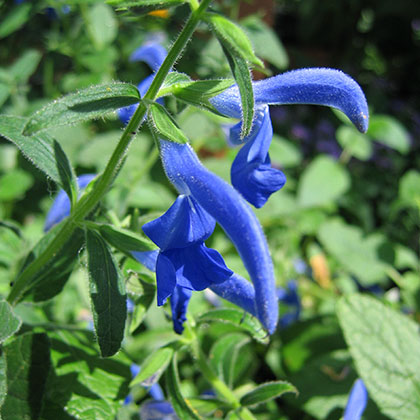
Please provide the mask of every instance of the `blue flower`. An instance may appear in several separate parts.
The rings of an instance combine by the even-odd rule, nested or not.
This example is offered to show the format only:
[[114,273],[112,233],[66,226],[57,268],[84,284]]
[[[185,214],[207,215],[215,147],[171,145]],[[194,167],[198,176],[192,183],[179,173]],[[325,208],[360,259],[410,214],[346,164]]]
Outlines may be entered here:
[[[232,271],[227,268],[222,258],[218,252],[205,246],[204,242],[213,232],[215,225],[215,221],[196,201],[192,196],[183,194],[179,196],[167,212],[157,219],[143,225],[143,231],[160,249],[156,264],[157,294],[158,306],[163,305],[168,297],[174,293],[176,286],[190,290],[203,290],[213,283],[218,283],[224,281],[232,275]],[[189,292],[181,293],[177,290],[175,307],[178,308],[176,318],[180,320],[184,317],[180,312],[181,308],[185,306],[190,296]]]
[[[70,215],[71,205],[70,200],[67,194],[64,190],[60,190],[55,199],[47,215],[44,227],[44,231],[46,232],[54,226]],[[96,176],[95,174],[85,174],[77,178],[77,182],[79,190],[83,190]]]
[[[287,72],[264,80],[253,82],[255,105],[255,117],[251,132],[247,137],[241,138],[242,123],[240,122],[230,130],[230,144],[255,143],[239,153],[232,166],[232,183],[244,197],[256,207],[262,207],[271,194],[284,186],[285,178],[281,171],[271,168],[268,150],[272,136],[271,123],[268,112],[268,105],[295,104],[309,104],[330,106],[338,109],[345,113],[361,132],[366,132],[368,125],[368,110],[366,100],[360,87],[354,80],[340,71],[326,68],[311,68]],[[221,113],[229,117],[241,118],[241,104],[238,86],[234,85],[209,101]],[[258,150],[258,159],[255,158],[255,150]]]
[[358,378],[355,382],[350,392],[349,398],[347,404],[345,408],[343,419],[346,420],[360,420],[363,413],[366,407],[368,399],[368,394],[365,386],[362,379]]
[[160,140],[161,156],[164,169],[168,178],[178,190],[182,194],[167,213],[156,221],[146,224],[143,228],[146,234],[161,248],[156,265],[158,284],[158,300],[159,304],[174,291],[176,285],[193,290],[201,290],[213,283],[221,283],[231,278],[233,273],[225,266],[222,257],[216,251],[205,248],[203,242],[211,233],[214,227],[214,220],[218,222],[232,241],[240,255],[254,285],[255,291],[254,305],[248,304],[250,311],[254,310],[258,318],[269,333],[273,333],[277,324],[278,308],[273,267],[266,239],[254,213],[237,191],[224,181],[206,169],[201,163],[192,148],[187,144],[181,144]]

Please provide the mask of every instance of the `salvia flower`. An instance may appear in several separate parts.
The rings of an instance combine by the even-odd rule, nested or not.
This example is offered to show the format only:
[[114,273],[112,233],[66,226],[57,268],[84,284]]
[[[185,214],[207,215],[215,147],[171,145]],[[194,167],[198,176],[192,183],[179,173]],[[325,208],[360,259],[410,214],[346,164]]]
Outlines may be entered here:
[[160,249],[156,262],[157,300],[159,306],[164,304],[167,298],[172,295],[172,306],[175,331],[182,334],[182,325],[185,320],[185,312],[192,290],[203,290],[212,284],[224,281],[230,277],[233,272],[227,268],[220,254],[216,251],[205,246],[204,242],[213,232],[215,225],[214,219],[196,202],[195,198],[189,195],[181,194],[167,212],[157,219],[144,225],[143,230],[146,234]]
[[[44,227],[44,231],[46,232],[54,226],[70,215],[71,207],[70,199],[67,194],[64,190],[60,190],[55,199],[47,215]],[[77,182],[80,192],[97,176],[92,174],[85,174],[77,178]]]
[[[229,279],[233,274],[224,264],[222,257],[214,250],[208,250],[203,243],[214,227],[212,219],[218,222],[232,241],[241,257],[254,285],[255,291],[255,313],[269,333],[273,333],[277,325],[278,308],[273,267],[266,239],[254,213],[237,191],[224,181],[206,169],[201,163],[189,144],[181,144],[160,140],[161,158],[166,175],[181,195],[167,213],[156,221],[146,224],[142,229],[161,249],[156,266],[158,287],[158,301],[173,292],[176,285],[195,290],[212,283],[221,283]],[[184,207],[184,213],[179,215],[174,211]],[[211,273],[208,279],[204,275],[203,271]],[[181,243],[184,248],[171,248]],[[187,246],[195,249],[183,249]]]
[[362,379],[358,378],[355,382],[350,392],[349,398],[347,404],[345,408],[343,420],[360,420],[365,409],[367,404],[368,399],[368,395],[367,390]]
[[[263,206],[271,194],[281,188],[284,184],[285,179],[281,171],[270,167],[270,162],[268,151],[272,136],[272,131],[268,105],[299,104],[309,104],[330,106],[338,109],[345,113],[360,131],[365,132],[368,126],[368,110],[365,97],[359,85],[351,78],[342,72],[337,70],[325,68],[307,68],[288,72],[253,83],[255,103],[255,116],[251,132],[247,137],[241,139],[241,121],[230,130],[230,144],[256,143],[255,150],[253,145],[240,151],[233,163],[231,171],[232,185],[251,203],[257,207]],[[213,106],[221,113],[229,117],[241,118],[241,104],[239,90],[236,84],[210,100]],[[260,151],[256,160],[256,150]]]

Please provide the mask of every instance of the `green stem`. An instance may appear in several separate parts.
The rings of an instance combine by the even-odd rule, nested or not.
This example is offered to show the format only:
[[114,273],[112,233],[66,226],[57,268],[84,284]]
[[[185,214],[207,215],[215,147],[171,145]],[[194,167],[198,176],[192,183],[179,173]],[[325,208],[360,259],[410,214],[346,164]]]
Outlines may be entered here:
[[227,401],[236,412],[242,420],[256,420],[252,413],[245,407],[242,407],[239,400],[233,392],[217,375],[209,364],[205,355],[200,347],[197,338],[191,342],[193,353],[199,366],[201,372],[205,378],[220,397]]
[[[173,45],[149,88],[126,127],[104,171],[89,192],[84,194],[72,210],[71,214],[63,223],[56,236],[42,254],[26,267],[15,282],[8,297],[9,303],[15,305],[30,287],[34,287],[38,283],[33,278],[54,256],[65,244],[77,226],[93,210],[112,184],[123,162],[129,146],[137,131],[141,125],[147,112],[147,103],[155,99],[167,75],[190,39],[201,17],[212,0],[203,0],[198,8],[192,12],[185,26]],[[27,284],[32,280],[31,285]]]

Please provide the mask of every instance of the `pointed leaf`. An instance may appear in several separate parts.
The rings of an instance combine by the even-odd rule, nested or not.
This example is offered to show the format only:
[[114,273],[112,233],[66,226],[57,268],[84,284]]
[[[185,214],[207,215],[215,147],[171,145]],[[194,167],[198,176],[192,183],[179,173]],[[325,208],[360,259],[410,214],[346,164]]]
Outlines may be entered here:
[[152,354],[142,363],[142,367],[139,373],[133,380],[129,386],[133,386],[137,384],[141,384],[142,386],[149,387],[158,382],[159,379],[171,361],[174,354],[174,349],[170,346],[166,346],[160,348]]
[[171,93],[178,99],[195,106],[207,108],[217,113],[219,112],[212,106],[208,100],[212,97],[219,94],[234,84],[233,79],[217,79],[215,80],[206,80],[186,82],[176,84],[170,87]]
[[137,234],[126,229],[121,228],[108,224],[102,224],[87,221],[86,224],[91,230],[97,230],[106,242],[120,251],[131,257],[131,252],[139,251],[139,252],[155,250],[157,249],[154,243],[144,235]]
[[145,316],[148,310],[155,300],[156,292],[156,286],[143,281],[139,277],[138,282],[138,287],[136,284],[136,295],[133,299],[135,305],[130,324],[129,332],[132,334],[137,330],[142,323]]
[[217,309],[209,311],[203,314],[198,318],[197,322],[204,323],[202,322],[217,321],[234,325],[240,330],[250,333],[252,337],[259,341],[264,343],[267,342],[267,333],[256,318],[246,312],[236,309],[231,308],[227,309]]
[[285,381],[277,381],[275,382],[269,382],[258,386],[253,390],[244,395],[240,400],[241,405],[248,406],[254,405],[266,402],[275,398],[279,397],[285,393],[293,392],[293,393],[297,394],[296,388],[291,384]]
[[27,121],[25,118],[4,115],[0,115],[0,135],[15,144],[21,151],[28,160],[64,189],[69,196],[74,198],[77,190],[77,185],[73,169],[65,153],[58,142],[44,132],[30,137],[21,134]]
[[22,322],[18,316],[14,314],[13,309],[9,304],[9,303],[4,300],[0,300],[0,321],[1,319],[0,328],[0,344],[10,337],[16,332],[18,331],[20,327]]
[[399,419],[414,420],[420,418],[420,353],[415,350],[420,348],[419,328],[418,324],[399,312],[386,306],[378,300],[370,296],[355,294],[340,299],[337,312],[340,323],[358,372],[367,387],[369,395],[376,403],[383,413],[395,420]]
[[242,57],[231,54],[229,50],[223,46],[224,53],[227,58],[233,75],[238,86],[241,98],[242,125],[241,132],[241,138],[245,137],[250,133],[252,126],[254,114],[254,97],[251,74],[246,61]]
[[152,128],[155,132],[159,138],[182,144],[188,143],[188,139],[178,127],[174,120],[169,114],[164,107],[157,103],[150,104],[149,118]]
[[159,9],[166,8],[179,5],[187,2],[187,0],[107,0],[106,2],[111,5],[120,9],[124,9],[132,7],[140,7],[150,9]]
[[22,56],[18,59],[9,67],[9,71],[17,83],[26,83],[31,75],[34,73],[42,57],[40,52],[36,50],[30,49],[24,52]]
[[13,8],[6,16],[2,16],[2,19],[0,25],[0,39],[5,37],[17,30],[24,24],[29,20],[30,14],[33,5],[27,2],[18,5]]
[[265,67],[261,60],[256,57],[253,50],[252,45],[244,31],[237,25],[225,17],[214,13],[208,13],[207,18],[210,24],[211,28],[215,33],[220,42],[223,46],[234,54],[243,58],[243,59],[260,67]]
[[33,114],[29,119],[24,129],[24,134],[28,135],[57,126],[68,125],[101,117],[119,108],[124,107],[139,102],[140,98],[140,94],[135,86],[127,83],[119,82],[115,82],[110,84],[96,85],[62,97],[48,104],[44,107]]
[[92,309],[96,334],[102,357],[108,357],[114,355],[120,348],[123,337],[127,312],[125,287],[123,279],[119,269],[105,241],[96,232],[87,230],[86,235],[86,244],[88,256],[88,267],[90,283],[90,295],[92,302]]
[[392,117],[387,115],[375,115],[371,117],[367,134],[377,141],[403,154],[409,153],[410,148],[410,140],[408,131],[406,129],[399,121]]
[[48,338],[46,334],[29,334],[21,335],[3,348],[6,365],[7,389],[7,394],[1,407],[0,412],[0,417],[4,420],[31,419],[37,419],[40,413],[43,401],[46,382],[50,366],[50,346]]
[[180,420],[201,420],[201,417],[195,409],[191,406],[190,402],[183,397],[180,388],[177,366],[176,358],[176,354],[175,354],[165,376],[167,393],[168,393],[170,401],[174,409]]
[[[65,244],[42,270],[41,270],[28,280],[25,290],[25,300],[30,299],[37,302],[50,299],[60,293],[68,279],[78,259],[79,252],[83,245],[84,241],[83,231],[77,228],[73,234]],[[49,245],[54,239],[59,230],[59,226],[55,226],[45,235],[41,239],[34,247],[23,263],[21,271],[41,254]]]
[[128,384],[131,376],[130,371],[130,360],[121,352],[110,359],[102,359],[95,347],[95,341],[92,333],[88,331],[57,329],[48,332],[51,342],[51,351],[52,367],[48,382],[48,390],[41,415],[41,420],[72,420],[76,419],[91,420],[106,420],[115,419],[122,400],[129,392]]

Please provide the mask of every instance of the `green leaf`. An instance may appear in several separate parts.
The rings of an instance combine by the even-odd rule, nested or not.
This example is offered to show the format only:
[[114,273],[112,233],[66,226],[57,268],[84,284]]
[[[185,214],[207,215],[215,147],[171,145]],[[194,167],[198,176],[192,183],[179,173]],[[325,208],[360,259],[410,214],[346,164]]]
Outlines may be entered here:
[[350,186],[351,181],[348,172],[338,163],[331,158],[326,156],[318,156],[310,163],[303,173],[299,182],[298,190],[297,194],[298,198],[298,204],[302,207],[320,206],[330,204],[336,200],[347,191]]
[[229,50],[223,46],[224,53],[227,58],[233,75],[238,86],[241,98],[242,123],[241,132],[241,136],[242,138],[248,135],[251,131],[254,114],[254,98],[251,74],[246,61],[242,57],[231,54]]
[[217,340],[210,351],[210,361],[218,375],[226,384],[231,385],[233,384],[234,375],[234,371],[239,353],[243,346],[247,344],[250,340],[249,337],[241,333],[230,333],[232,334],[227,334]]
[[127,314],[126,297],[124,282],[119,269],[105,241],[94,231],[86,230],[86,245],[88,256],[88,267],[90,283],[90,295],[92,302],[92,309],[96,334],[102,357],[108,357],[114,355],[120,348],[124,333],[125,323]]
[[68,420],[72,419],[95,420],[105,420],[114,419],[121,405],[121,401],[129,392],[128,384],[131,378],[130,367],[130,360],[121,352],[110,359],[102,359],[96,349],[94,338],[92,333],[85,331],[72,331],[60,329],[48,332],[51,342],[51,351],[52,367],[48,382],[48,391],[46,395],[41,416],[42,420]]
[[14,314],[13,309],[6,300],[0,299],[0,317],[1,321],[0,326],[0,344],[10,337],[16,332],[18,331],[22,323],[22,322],[18,316]]
[[374,236],[365,237],[362,230],[355,226],[347,225],[343,222],[339,220],[330,220],[322,224],[318,232],[318,236],[322,244],[340,263],[344,267],[351,273],[356,276],[360,283],[365,286],[369,286],[376,283],[386,281],[387,263],[381,259],[381,249],[385,241],[378,242]]
[[174,409],[180,420],[201,420],[201,417],[198,413],[192,406],[188,400],[184,399],[180,389],[179,378],[178,374],[176,358],[176,354],[172,357],[172,361],[167,371],[165,377],[166,381],[166,389],[169,396],[169,399]]
[[275,134],[274,133],[270,147],[270,157],[272,162],[279,164],[283,168],[289,168],[298,166],[302,161],[302,154],[299,148],[293,143],[285,138]]
[[137,234],[126,229],[121,228],[108,224],[104,224],[86,221],[85,224],[90,229],[98,231],[104,240],[120,251],[131,257],[133,257],[131,253],[137,251],[141,252],[155,250],[157,249],[155,244],[144,235]]
[[[316,355],[311,355],[312,343],[318,345],[315,337],[307,343],[308,358],[304,363],[303,368],[291,374],[288,378],[296,387],[299,392],[298,397],[286,395],[284,398],[287,402],[317,419],[322,420],[336,418],[342,413],[348,399],[350,390],[357,376],[354,370],[350,369],[352,360],[348,350],[342,350],[329,351],[328,337],[321,337],[323,343],[327,344],[327,348],[323,352],[320,347]],[[291,353],[289,357],[293,357]],[[373,419],[378,420],[374,416]]]
[[337,314],[359,374],[362,378],[368,390],[370,396],[376,403],[383,413],[393,419],[398,419],[414,420],[420,418],[420,353],[415,350],[420,348],[419,326],[406,316],[386,306],[376,299],[365,295],[356,294],[340,298],[337,309]]
[[27,3],[23,3],[14,7],[6,16],[2,17],[2,20],[0,24],[0,39],[5,37],[17,30],[28,21],[32,7],[32,6],[28,1]]
[[36,50],[30,49],[25,51],[21,57],[12,64],[9,68],[10,73],[13,77],[16,83],[22,84],[27,82],[29,78],[35,71],[38,66],[41,59],[41,53]]
[[157,103],[150,104],[149,119],[152,128],[158,137],[162,139],[168,140],[172,142],[183,144],[188,143],[188,139],[178,127],[176,123],[163,106]]
[[[60,293],[67,281],[78,259],[79,252],[83,245],[84,241],[84,235],[82,230],[76,229],[69,239],[50,261],[50,262],[31,278],[28,280],[25,292],[25,299],[31,299],[37,302],[50,299]],[[41,239],[35,246],[27,257],[22,265],[21,271],[42,253],[49,245],[53,240],[60,228],[56,226],[45,235]]]
[[258,404],[263,403],[268,401],[279,397],[285,393],[293,392],[293,393],[297,394],[297,390],[293,385],[288,382],[284,381],[274,381],[272,382],[268,382],[260,385],[251,391],[242,396],[240,400],[241,405],[245,406],[249,406]]
[[237,25],[225,17],[221,15],[213,13],[208,13],[206,17],[209,23],[211,28],[214,32],[222,46],[233,54],[242,58],[246,61],[260,67],[264,67],[263,63],[254,53],[252,45],[244,31]]
[[1,407],[6,397],[7,393],[7,387],[6,366],[6,359],[4,355],[5,354],[0,354],[0,413],[1,411]]
[[96,85],[62,97],[48,104],[44,107],[33,114],[29,119],[24,129],[24,134],[28,135],[57,126],[68,125],[101,117],[119,108],[139,102],[140,98],[140,94],[135,86],[127,83],[119,82],[115,82],[107,84]]
[[263,21],[260,17],[253,15],[241,21],[241,22],[252,44],[257,55],[280,69],[286,69],[289,64],[288,55],[276,32]]
[[420,207],[420,172],[416,170],[412,169],[405,173],[401,178],[399,182],[399,197],[406,203],[415,207]]
[[[149,283],[139,278],[136,280],[138,281],[135,287],[136,293],[134,300],[135,305],[130,324],[129,333],[132,334],[137,330],[142,323],[145,316],[149,308],[153,303],[155,299],[156,291],[156,286]],[[128,283],[128,288],[131,292],[132,289]]]
[[171,361],[173,357],[174,353],[174,349],[171,345],[162,347],[157,350],[144,360],[141,370],[135,378],[131,382],[130,386],[133,386],[137,384],[141,384],[142,386],[149,387],[158,382],[159,379]]
[[118,24],[113,10],[110,6],[101,3],[97,3],[90,8],[86,14],[87,21],[86,26],[89,34],[96,48],[100,50],[112,43],[112,41],[116,38],[118,30]]
[[367,160],[371,157],[372,153],[372,144],[368,136],[357,131],[354,127],[350,126],[343,126],[345,125],[339,127],[336,133],[336,137],[339,144],[344,149],[353,156],[361,160]]
[[37,134],[29,137],[22,134],[24,128],[27,121],[25,118],[2,115],[0,115],[0,135],[15,144],[25,156],[33,164],[64,189],[69,197],[74,197],[77,186],[73,170],[69,161],[65,153],[58,142],[45,133]]
[[0,411],[0,417],[4,420],[37,419],[40,413],[43,401],[46,382],[50,366],[50,346],[47,334],[27,334],[21,335],[3,348],[6,365],[7,387],[7,393]]
[[262,327],[258,320],[254,317],[246,312],[237,309],[229,308],[224,309],[220,309],[210,310],[198,317],[197,322],[201,323],[210,321],[228,323],[236,326],[240,330],[247,332],[255,339],[265,344],[268,340],[266,331]]
[[408,153],[410,149],[410,144],[409,133],[401,123],[393,117],[386,115],[375,115],[370,118],[369,127],[367,134],[377,141],[404,154]]
[[201,415],[209,418],[217,411],[219,411],[229,407],[227,403],[220,399],[214,398],[210,398],[207,396],[203,397],[189,397],[188,401],[192,406],[194,411],[196,411]]
[[209,101],[209,99],[221,93],[234,84],[234,81],[230,79],[217,79],[215,80],[189,81],[187,82],[175,83],[163,90],[161,90],[162,94],[171,93],[178,99],[195,106],[204,107],[214,112],[218,113]]
[[7,201],[19,199],[23,197],[25,193],[33,184],[33,179],[31,175],[24,171],[20,169],[15,169],[11,171],[0,177],[0,201]]
[[187,0],[108,0],[105,2],[117,8],[122,9],[133,7],[143,7],[149,9],[158,9],[167,8],[179,5],[187,2]]

